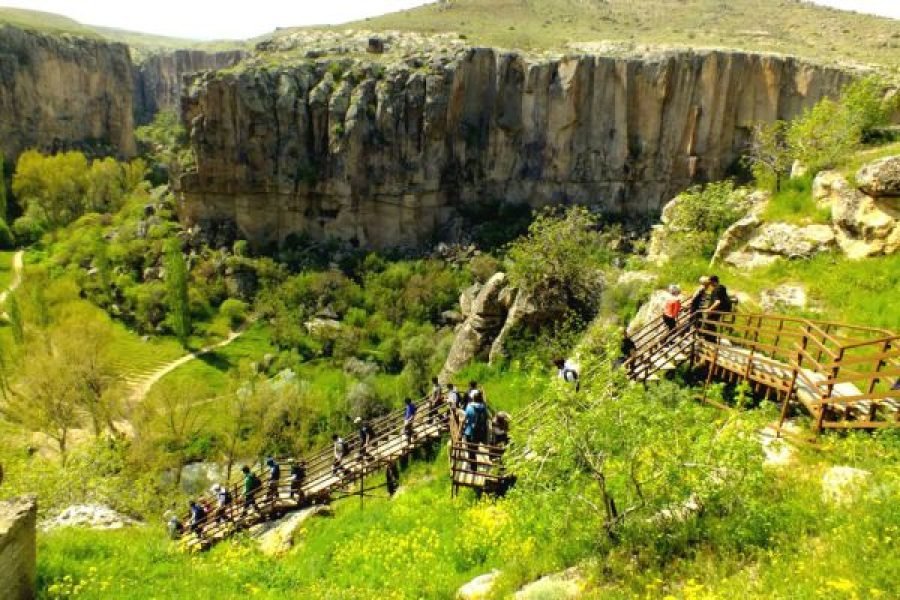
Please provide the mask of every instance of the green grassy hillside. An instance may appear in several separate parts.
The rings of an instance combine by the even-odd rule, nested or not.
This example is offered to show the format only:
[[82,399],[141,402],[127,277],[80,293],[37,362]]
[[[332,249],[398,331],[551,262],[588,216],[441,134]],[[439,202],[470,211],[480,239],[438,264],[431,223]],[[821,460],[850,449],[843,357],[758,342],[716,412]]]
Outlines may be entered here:
[[23,29],[54,34],[68,34],[91,38],[108,40],[127,44],[138,53],[138,58],[144,55],[181,49],[195,49],[211,51],[249,48],[249,43],[237,40],[201,41],[192,39],[178,38],[84,24],[70,18],[52,13],[22,9],[0,7],[0,24],[7,24]]
[[641,44],[669,44],[694,47],[723,47],[792,54],[829,61],[854,61],[895,66],[900,63],[900,21],[832,9],[792,0],[649,0],[638,2],[631,0],[448,0],[341,26],[436,33],[452,31],[466,36],[471,43],[528,49],[565,48],[569,43],[608,40]]

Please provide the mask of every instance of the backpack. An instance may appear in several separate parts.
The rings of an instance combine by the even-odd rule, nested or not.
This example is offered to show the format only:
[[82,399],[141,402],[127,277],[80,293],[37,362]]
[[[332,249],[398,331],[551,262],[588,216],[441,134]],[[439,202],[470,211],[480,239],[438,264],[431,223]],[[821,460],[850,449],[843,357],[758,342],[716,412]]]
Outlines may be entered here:
[[249,490],[253,491],[257,490],[261,485],[261,481],[255,474],[251,472],[247,476],[249,480]]
[[228,489],[224,489],[219,495],[219,500],[222,506],[229,505],[232,501],[232,497],[231,493]]
[[579,377],[578,378],[578,373],[574,368],[567,367],[562,370],[562,377],[564,381],[569,382],[577,382]]
[[483,403],[479,402],[475,404],[476,417],[473,429],[474,429],[474,435],[476,440],[487,441],[488,424],[487,421],[487,408]]

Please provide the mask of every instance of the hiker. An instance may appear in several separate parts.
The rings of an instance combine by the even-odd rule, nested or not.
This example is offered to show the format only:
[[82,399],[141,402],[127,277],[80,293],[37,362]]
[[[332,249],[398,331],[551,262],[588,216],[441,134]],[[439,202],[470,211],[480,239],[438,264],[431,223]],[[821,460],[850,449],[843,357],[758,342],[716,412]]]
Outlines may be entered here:
[[184,527],[183,525],[175,513],[171,511],[167,511],[167,529],[170,539],[175,540],[181,537],[184,531]]
[[332,472],[336,477],[339,472],[343,470],[342,463],[344,457],[348,454],[349,450],[347,443],[343,439],[342,437],[337,434],[333,434],[332,438],[334,450],[334,460]]
[[466,406],[463,434],[466,440],[471,443],[483,443],[487,441],[487,434],[488,412],[487,407],[483,400],[483,396],[479,394]]
[[273,457],[268,457],[265,462],[265,463],[269,470],[269,475],[267,495],[267,501],[274,503],[278,500],[279,496],[280,467]]
[[662,315],[663,321],[668,330],[664,337],[664,340],[674,331],[677,326],[678,317],[682,309],[681,294],[681,290],[679,286],[675,284],[671,284],[668,288],[670,297],[666,299]]
[[220,523],[226,520],[228,511],[233,499],[230,491],[225,487],[217,483],[212,486],[211,490],[216,500],[215,518],[217,523]]
[[452,410],[464,410],[465,406],[465,401],[463,395],[456,388],[455,384],[451,383],[447,383],[447,401]]
[[359,456],[362,461],[367,455],[368,445],[372,440],[374,433],[370,425],[360,417],[357,417],[354,422],[358,426],[359,440],[360,441]]
[[576,391],[580,391],[579,370],[578,365],[573,361],[567,359],[555,358],[553,362],[557,369],[559,378],[568,383],[574,384]]
[[198,503],[192,500],[189,504],[190,512],[190,522],[189,527],[190,531],[200,537],[201,535],[202,526],[207,514],[203,507]]
[[[716,322],[720,321],[723,313],[731,312],[732,308],[732,302],[728,294],[726,287],[720,283],[718,276],[713,275],[709,277],[707,287],[707,294],[709,298],[708,306],[704,310],[707,321]],[[715,332],[716,328],[714,324],[707,323],[706,329],[711,332]],[[712,340],[716,339],[714,335],[708,334],[707,339]]]
[[417,410],[417,408],[411,399],[407,397],[404,401],[405,402],[404,415],[404,432],[408,443],[411,444],[414,431],[413,428]]
[[497,445],[504,446],[509,442],[509,437],[510,417],[508,413],[502,411],[497,413],[492,420],[492,433],[493,443]]
[[289,498],[293,499],[296,493],[299,502],[303,497],[302,486],[306,477],[306,465],[305,461],[301,460],[299,462],[295,462],[291,465],[289,479],[290,477],[290,489]]
[[691,321],[696,324],[700,321],[702,312],[709,303],[709,297],[707,291],[709,280],[709,276],[701,276],[698,281],[699,287],[691,297],[689,304]]
[[261,512],[254,499],[255,494],[261,486],[261,480],[252,472],[248,466],[244,465],[240,468],[244,476],[243,488],[244,494],[243,515],[245,515],[251,506],[258,514]]
[[613,368],[621,368],[627,360],[631,357],[636,348],[636,346],[634,342],[626,332],[623,336],[619,350],[619,356],[613,362]]
[[390,496],[394,495],[399,487],[399,471],[396,462],[392,462],[388,463],[385,470],[386,484],[387,490]]
[[443,399],[443,394],[441,386],[437,377],[432,377],[432,387],[429,398],[429,410],[428,408],[429,415],[428,422],[433,423],[437,421],[439,415],[438,415]]
[[466,404],[465,409],[469,404],[479,398],[482,403],[486,403],[483,391],[479,387],[476,381],[472,380],[469,384],[469,389],[466,400]]

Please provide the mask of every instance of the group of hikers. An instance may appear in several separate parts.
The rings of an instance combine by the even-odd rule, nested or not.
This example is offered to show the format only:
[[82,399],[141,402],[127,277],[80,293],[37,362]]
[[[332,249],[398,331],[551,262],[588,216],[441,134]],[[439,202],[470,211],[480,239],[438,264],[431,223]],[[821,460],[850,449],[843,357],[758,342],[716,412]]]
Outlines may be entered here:
[[[720,320],[722,314],[733,310],[733,302],[726,288],[720,281],[717,275],[704,276],[699,277],[699,287],[688,300],[689,312],[692,323],[701,324],[701,318],[707,322],[704,329],[713,330],[715,326],[708,323]],[[677,326],[678,317],[683,308],[681,288],[676,284],[671,284],[668,289],[670,296],[666,301],[664,305],[662,318],[669,331],[673,331]]]
[[[258,515],[264,514],[257,503],[260,498],[270,505],[277,502],[280,496],[282,482],[281,477],[281,466],[274,458],[268,457],[265,461],[267,474],[265,484],[246,464],[240,469],[243,476],[242,493],[242,506],[238,506],[230,488],[217,483],[210,488],[211,499],[190,500],[188,521],[184,523],[173,513],[169,513],[167,525],[171,538],[177,538],[187,530],[201,538],[205,528],[211,524],[218,524],[235,521],[244,517],[252,510]],[[306,461],[301,460],[291,462],[288,481],[289,499],[303,500],[303,484],[306,478]]]

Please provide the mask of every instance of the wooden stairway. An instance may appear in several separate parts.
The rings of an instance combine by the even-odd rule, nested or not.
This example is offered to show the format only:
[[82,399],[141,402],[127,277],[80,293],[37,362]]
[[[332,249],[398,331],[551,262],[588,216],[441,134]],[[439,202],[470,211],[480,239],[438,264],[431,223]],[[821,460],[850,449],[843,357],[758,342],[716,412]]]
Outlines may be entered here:
[[706,385],[715,380],[728,382],[747,381],[756,392],[782,399],[781,424],[794,403],[803,407],[814,417],[816,433],[828,429],[900,427],[900,336],[888,330],[779,315],[736,312],[691,315],[686,309],[679,317],[677,327],[670,334],[660,318],[634,334],[635,351],[623,364],[631,378],[638,381],[651,381],[687,362],[706,369]]
[[[253,470],[263,484],[252,496],[257,509],[244,509],[243,485],[237,482],[228,488],[234,501],[222,510],[216,508],[216,499],[209,494],[197,501],[209,507],[206,518],[192,531],[187,531],[181,538],[182,545],[189,550],[204,549],[240,531],[277,517],[284,513],[331,501],[335,493],[348,490],[356,484],[363,490],[365,478],[381,470],[392,468],[397,460],[441,438],[448,430],[448,408],[445,402],[434,403],[429,400],[421,400],[417,405],[417,413],[410,430],[406,431],[403,411],[393,412],[369,423],[374,433],[364,452],[361,452],[359,436],[354,432],[345,438],[349,451],[337,466],[331,446],[305,458],[306,476],[297,488],[293,489],[289,477],[289,470],[294,461],[278,459],[281,473],[277,486],[270,488],[268,470],[259,468]],[[190,522],[189,515],[182,522]]]

